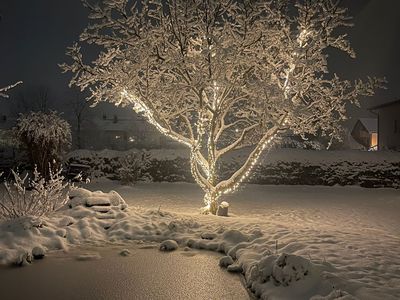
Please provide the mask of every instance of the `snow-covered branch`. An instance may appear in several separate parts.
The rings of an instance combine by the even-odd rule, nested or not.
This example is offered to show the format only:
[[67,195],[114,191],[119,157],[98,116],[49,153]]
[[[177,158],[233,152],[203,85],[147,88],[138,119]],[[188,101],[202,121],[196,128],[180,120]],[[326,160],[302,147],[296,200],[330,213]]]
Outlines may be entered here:
[[8,95],[5,93],[7,92],[13,88],[20,84],[22,84],[22,81],[19,81],[15,83],[6,87],[2,88],[0,88],[0,97],[8,98]]

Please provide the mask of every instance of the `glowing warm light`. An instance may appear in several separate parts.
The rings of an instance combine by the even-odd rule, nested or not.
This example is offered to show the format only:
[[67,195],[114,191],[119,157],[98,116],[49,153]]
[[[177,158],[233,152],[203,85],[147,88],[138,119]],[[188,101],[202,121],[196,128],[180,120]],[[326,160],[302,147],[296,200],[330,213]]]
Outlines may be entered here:
[[[209,121],[207,116],[201,113],[198,121],[196,124],[196,129],[198,133],[198,139],[189,142],[179,138],[171,133],[171,131],[163,127],[155,118],[152,111],[147,107],[145,103],[138,98],[131,95],[125,90],[121,94],[122,97],[126,97],[134,104],[134,110],[142,115],[153,125],[157,128],[159,132],[172,139],[189,147],[191,151],[191,155],[190,164],[193,177],[199,186],[204,190],[206,194],[204,198],[205,206],[203,209],[206,212],[210,210],[211,206],[216,204],[215,200],[219,198],[221,195],[231,193],[237,190],[240,185],[250,174],[254,168],[263,152],[266,148],[271,146],[278,133],[276,133],[271,136],[266,136],[264,141],[256,147],[245,173],[235,181],[234,180],[225,186],[212,186],[211,184],[217,176],[215,167],[216,165],[216,159],[212,153],[214,153],[213,142],[209,134],[207,144],[209,156],[207,161],[201,157],[200,148],[200,137],[205,133],[206,125]],[[217,87],[215,80],[213,84],[214,88],[213,102],[212,104],[214,108],[218,106]],[[288,124],[288,120],[286,117],[281,124],[284,126]],[[205,176],[206,184],[202,176],[198,166],[200,166],[201,170]],[[239,128],[234,130],[239,133]]]

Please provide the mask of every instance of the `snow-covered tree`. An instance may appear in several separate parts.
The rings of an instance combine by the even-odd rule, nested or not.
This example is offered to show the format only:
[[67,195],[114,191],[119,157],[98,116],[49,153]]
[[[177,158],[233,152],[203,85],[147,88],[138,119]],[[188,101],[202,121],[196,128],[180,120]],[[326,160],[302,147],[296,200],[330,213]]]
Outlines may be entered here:
[[68,108],[71,112],[74,118],[75,126],[76,142],[75,146],[79,149],[83,148],[82,147],[82,126],[87,119],[88,110],[89,108],[89,104],[84,97],[80,91],[74,90],[72,95],[67,98],[67,102]]
[[[357,103],[359,96],[371,96],[382,81],[372,78],[350,82],[328,72],[328,56],[325,49],[335,48],[355,57],[345,34],[338,33],[338,28],[352,26],[346,11],[333,0],[317,1],[310,0],[294,1],[270,0],[105,0],[97,4],[87,1],[82,1],[90,11],[89,18],[91,22],[80,36],[81,43],[95,44],[99,50],[97,59],[89,63],[84,61],[81,45],[76,44],[66,52],[74,62],[62,65],[63,70],[73,72],[71,84],[90,91],[93,102],[108,101],[120,105],[131,105],[162,133],[190,147],[192,174],[205,193],[206,210],[215,214],[220,196],[235,190],[250,173],[263,151],[269,147],[278,133],[289,129],[301,135],[318,133],[332,138],[338,135],[341,123],[346,117],[346,104]],[[219,178],[217,172],[220,161],[226,154],[245,147],[249,149],[247,159],[226,179]]]
[[61,161],[61,156],[64,150],[70,146],[71,142],[71,132],[70,125],[55,112],[53,111],[47,113],[43,112],[33,112],[20,116],[14,129],[14,133],[21,146],[26,150],[32,165],[37,167],[38,172],[48,179],[49,171],[49,166],[54,167],[54,170],[58,169]]
[[12,109],[17,115],[21,113],[28,113],[32,111],[38,111],[47,112],[51,110],[52,104],[52,100],[49,88],[43,85],[36,86],[31,86],[26,88],[21,92],[14,98],[13,105]]

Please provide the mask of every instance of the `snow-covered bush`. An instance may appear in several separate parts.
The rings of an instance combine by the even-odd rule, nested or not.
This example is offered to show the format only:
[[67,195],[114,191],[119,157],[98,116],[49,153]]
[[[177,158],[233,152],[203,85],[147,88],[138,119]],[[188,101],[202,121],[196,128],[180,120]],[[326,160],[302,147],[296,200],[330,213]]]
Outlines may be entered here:
[[148,169],[150,165],[150,154],[145,152],[141,152],[137,153],[131,153],[127,156],[120,159],[120,163],[121,167],[118,170],[118,178],[122,183],[127,184],[132,184],[142,179],[143,180],[146,176],[149,177],[147,173]]
[[47,214],[60,208],[67,202],[68,198],[67,188],[70,184],[63,182],[64,178],[61,174],[62,170],[60,169],[54,172],[50,168],[49,172],[48,179],[43,177],[35,167],[32,180],[28,178],[28,174],[22,177],[18,172],[11,171],[14,178],[13,182],[5,182],[4,184],[6,193],[0,199],[0,219],[15,219],[24,216],[33,216],[37,217]]
[[63,153],[71,144],[71,132],[70,125],[55,112],[32,112],[28,114],[20,116],[14,129],[14,133],[17,139],[28,155],[32,166],[36,165],[38,170],[44,177],[48,177],[49,164],[55,162],[53,161],[59,162]]

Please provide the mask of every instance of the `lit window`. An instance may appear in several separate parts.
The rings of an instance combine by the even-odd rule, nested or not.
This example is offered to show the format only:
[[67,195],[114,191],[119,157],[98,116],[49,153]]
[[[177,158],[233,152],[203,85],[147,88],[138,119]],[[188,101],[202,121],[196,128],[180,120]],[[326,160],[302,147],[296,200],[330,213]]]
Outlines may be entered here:
[[376,133],[372,133],[371,136],[370,148],[374,149],[377,148],[378,142],[378,134]]

